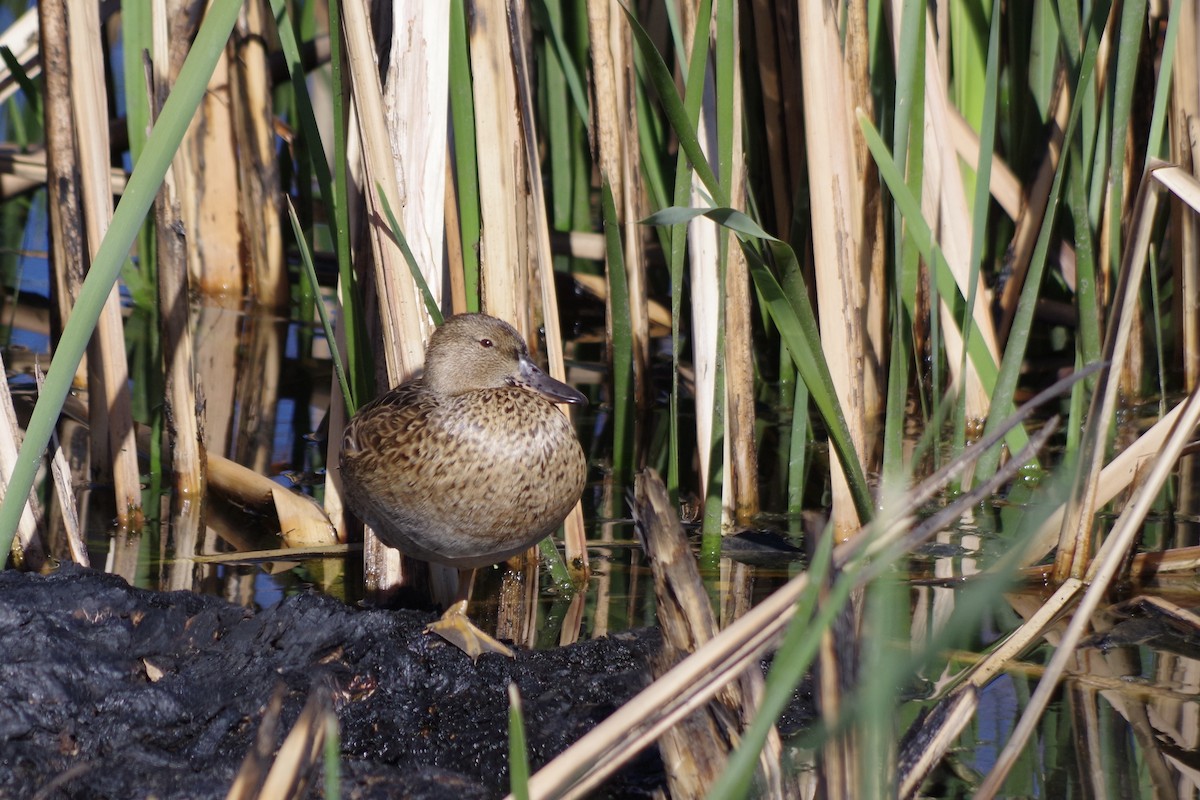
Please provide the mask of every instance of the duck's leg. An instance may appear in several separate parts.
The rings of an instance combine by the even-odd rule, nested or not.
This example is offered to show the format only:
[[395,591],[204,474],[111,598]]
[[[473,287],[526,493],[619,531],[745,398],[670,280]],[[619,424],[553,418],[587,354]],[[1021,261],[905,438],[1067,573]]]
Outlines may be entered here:
[[455,602],[447,609],[439,620],[427,626],[426,631],[437,634],[466,653],[474,661],[485,652],[499,653],[510,658],[514,657],[513,651],[505,645],[480,629],[469,619],[466,613],[476,571],[472,569],[459,570],[459,585]]

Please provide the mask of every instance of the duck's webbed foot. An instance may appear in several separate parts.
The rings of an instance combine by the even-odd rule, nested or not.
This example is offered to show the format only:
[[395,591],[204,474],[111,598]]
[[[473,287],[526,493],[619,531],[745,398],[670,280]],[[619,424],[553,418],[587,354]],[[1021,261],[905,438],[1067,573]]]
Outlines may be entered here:
[[426,632],[436,634],[460,649],[475,661],[485,652],[497,653],[514,659],[514,652],[507,646],[477,627],[466,615],[466,601],[460,601],[453,604],[440,619],[426,627]]

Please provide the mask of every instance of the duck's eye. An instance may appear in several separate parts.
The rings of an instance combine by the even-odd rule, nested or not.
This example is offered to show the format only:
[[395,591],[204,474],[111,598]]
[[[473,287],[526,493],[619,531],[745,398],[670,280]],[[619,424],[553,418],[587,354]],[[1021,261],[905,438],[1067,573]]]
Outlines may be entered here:
[[492,340],[488,338],[483,338],[479,340],[480,345],[485,348],[491,348],[495,345]]

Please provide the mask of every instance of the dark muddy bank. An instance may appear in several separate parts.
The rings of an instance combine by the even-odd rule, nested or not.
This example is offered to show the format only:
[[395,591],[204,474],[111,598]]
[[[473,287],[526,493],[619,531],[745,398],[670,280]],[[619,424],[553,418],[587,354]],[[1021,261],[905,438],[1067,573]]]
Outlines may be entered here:
[[[109,575],[67,566],[49,577],[0,572],[0,797],[64,798],[223,798],[252,743],[268,699],[279,685],[285,688],[282,732],[290,728],[315,685],[331,688],[342,733],[342,798],[486,798],[504,795],[508,787],[507,746],[508,683],[514,680],[522,693],[531,760],[535,768],[559,753],[647,683],[646,659],[658,645],[657,632],[641,631],[548,651],[520,651],[514,661],[487,654],[475,665],[460,652],[421,632],[431,615],[408,611],[356,610],[317,594],[303,594],[257,614],[206,595],[141,591]],[[606,785],[605,797],[646,797],[662,780],[662,764],[651,750]]]

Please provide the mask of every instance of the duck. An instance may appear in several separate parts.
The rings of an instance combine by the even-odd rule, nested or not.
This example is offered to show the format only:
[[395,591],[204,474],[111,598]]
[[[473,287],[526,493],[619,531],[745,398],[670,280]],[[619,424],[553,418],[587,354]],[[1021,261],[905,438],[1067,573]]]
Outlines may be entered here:
[[585,395],[548,375],[532,361],[526,342],[511,324],[484,313],[450,316],[434,331],[427,345],[423,371],[358,409],[345,429],[339,463],[346,506],[386,544],[413,557],[459,569],[459,588],[455,601],[426,631],[440,635],[476,660],[485,651],[513,657],[512,650],[475,626],[466,613],[476,568],[498,563],[526,550],[555,531],[577,503],[585,486],[587,463],[571,421],[556,404],[587,405]]

